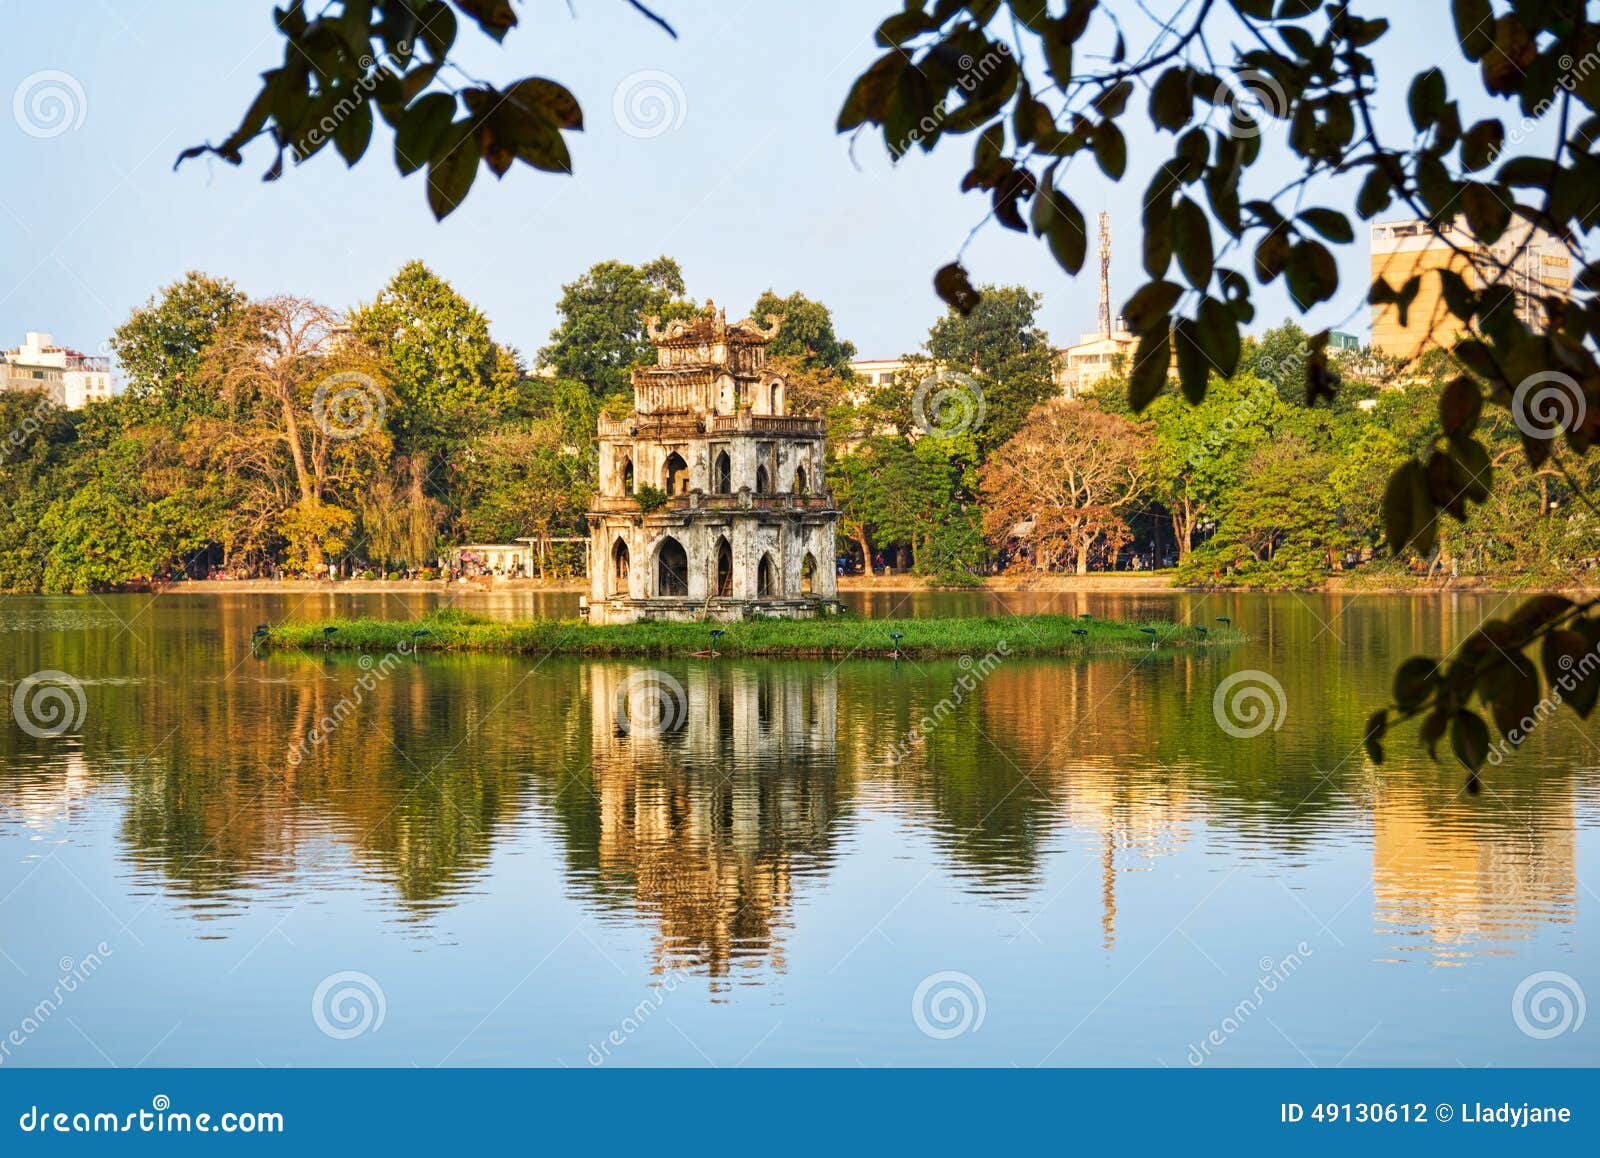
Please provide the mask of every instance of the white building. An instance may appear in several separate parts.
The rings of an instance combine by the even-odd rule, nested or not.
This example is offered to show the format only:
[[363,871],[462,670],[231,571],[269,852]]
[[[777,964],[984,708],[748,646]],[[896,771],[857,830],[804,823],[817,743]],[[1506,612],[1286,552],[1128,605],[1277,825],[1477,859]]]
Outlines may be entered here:
[[108,358],[85,355],[68,347],[56,345],[50,332],[27,332],[23,345],[0,352],[0,390],[41,390],[59,404],[69,409],[82,409],[88,402],[108,399],[111,394],[111,377]]

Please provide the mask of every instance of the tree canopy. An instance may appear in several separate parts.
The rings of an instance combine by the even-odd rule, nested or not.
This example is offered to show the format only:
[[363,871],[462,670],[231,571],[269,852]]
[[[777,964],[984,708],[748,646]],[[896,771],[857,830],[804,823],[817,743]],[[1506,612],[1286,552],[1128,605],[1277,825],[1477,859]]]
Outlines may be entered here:
[[685,298],[685,282],[677,261],[664,256],[638,267],[614,260],[597,263],[577,280],[564,286],[557,307],[559,320],[538,356],[539,363],[562,377],[584,382],[597,397],[625,394],[631,389],[630,369],[654,361],[645,321],[648,316],[685,317],[695,308]]

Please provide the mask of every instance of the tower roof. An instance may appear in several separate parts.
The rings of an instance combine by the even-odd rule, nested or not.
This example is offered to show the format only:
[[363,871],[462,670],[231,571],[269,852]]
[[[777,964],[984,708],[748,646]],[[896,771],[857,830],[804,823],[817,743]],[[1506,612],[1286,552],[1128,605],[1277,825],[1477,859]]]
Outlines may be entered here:
[[709,298],[704,309],[688,319],[676,319],[661,325],[659,316],[646,316],[647,335],[657,348],[692,346],[725,342],[746,346],[755,345],[764,346],[776,337],[782,322],[781,315],[765,315],[765,328],[750,318],[728,324],[725,310],[717,308]]

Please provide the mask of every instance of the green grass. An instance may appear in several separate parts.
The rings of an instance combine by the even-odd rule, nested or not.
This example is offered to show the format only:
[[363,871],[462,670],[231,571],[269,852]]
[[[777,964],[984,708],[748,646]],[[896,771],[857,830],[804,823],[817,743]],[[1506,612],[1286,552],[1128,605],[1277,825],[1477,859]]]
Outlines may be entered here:
[[876,619],[847,616],[795,621],[749,621],[727,624],[655,622],[597,627],[580,620],[502,621],[446,609],[419,620],[346,619],[286,623],[270,627],[259,643],[264,649],[384,652],[399,649],[583,655],[590,656],[683,656],[710,650],[712,627],[724,629],[716,650],[729,657],[866,658],[891,656],[897,646],[890,633],[902,633],[899,649],[910,657],[981,655],[997,650],[1003,640],[1007,655],[1068,655],[1126,653],[1237,642],[1244,637],[1230,627],[1213,623],[1205,636],[1191,626],[1159,621],[1131,623],[1057,615],[1040,615],[975,618]]

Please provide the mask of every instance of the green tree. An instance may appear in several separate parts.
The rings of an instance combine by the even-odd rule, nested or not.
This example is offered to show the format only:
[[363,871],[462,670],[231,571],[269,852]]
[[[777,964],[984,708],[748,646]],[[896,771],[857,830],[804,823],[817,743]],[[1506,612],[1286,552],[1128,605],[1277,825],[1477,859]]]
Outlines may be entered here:
[[1180,581],[1198,583],[1225,580],[1266,588],[1297,588],[1318,583],[1330,573],[1334,559],[1350,542],[1326,494],[1326,480],[1337,462],[1333,455],[1295,435],[1262,442],[1244,465],[1239,487],[1234,488],[1219,518],[1216,535],[1193,554],[1179,572]]
[[839,373],[847,373],[857,350],[854,344],[839,338],[836,333],[831,312],[826,305],[811,299],[798,291],[781,298],[769,288],[758,297],[751,310],[751,317],[761,321],[769,315],[779,315],[784,319],[778,335],[767,347],[768,356],[796,359],[805,370]]
[[614,260],[597,263],[577,280],[564,286],[556,308],[560,319],[538,356],[539,364],[560,376],[585,383],[597,397],[624,394],[631,390],[630,370],[653,361],[653,348],[646,331],[647,316],[686,317],[693,311],[693,304],[684,299],[685,286],[681,270],[676,260],[663,256],[638,267]]
[[492,340],[485,315],[418,260],[402,265],[373,302],[351,312],[350,324],[356,336],[388,363],[397,404],[387,416],[399,447],[427,464],[459,442],[489,427],[513,401],[520,372],[514,353]]
[[127,380],[126,394],[152,413],[177,423],[196,412],[213,412],[215,399],[197,383],[195,373],[204,350],[247,300],[230,281],[193,271],[166,287],[133,312],[114,332],[110,345]]
[[982,394],[983,421],[972,429],[984,454],[1011,438],[1035,405],[1060,393],[1054,381],[1055,355],[1047,334],[1036,323],[1041,296],[1020,286],[985,287],[982,300],[966,315],[951,308],[931,327],[925,346],[928,356],[942,370],[970,374]]
[[[491,432],[474,441],[464,453],[469,464],[463,487],[462,526],[473,540],[507,542],[522,538],[542,539],[579,532],[583,526],[583,516],[594,489],[597,464],[585,444],[581,450],[567,441],[557,418],[526,421]],[[537,556],[542,578],[547,554],[541,549]]]
[[1155,439],[1151,466],[1153,495],[1168,511],[1180,561],[1186,560],[1200,528],[1241,484],[1244,467],[1253,452],[1283,420],[1282,405],[1271,385],[1250,374],[1240,374],[1231,379],[1214,381],[1199,405],[1173,395],[1161,396],[1145,411]]

